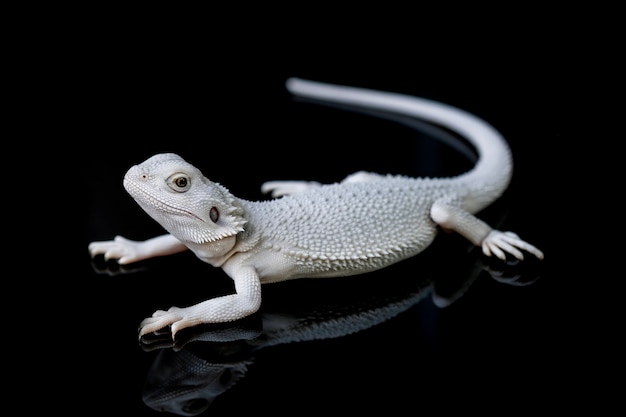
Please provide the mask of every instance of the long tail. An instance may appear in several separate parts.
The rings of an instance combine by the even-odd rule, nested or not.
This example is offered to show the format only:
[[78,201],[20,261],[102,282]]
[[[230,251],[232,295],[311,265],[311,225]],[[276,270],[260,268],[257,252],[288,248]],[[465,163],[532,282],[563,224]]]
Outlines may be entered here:
[[380,110],[414,117],[443,126],[465,137],[477,150],[478,160],[474,168],[456,179],[463,182],[470,192],[470,197],[466,203],[466,208],[473,212],[480,210],[498,198],[509,184],[513,167],[512,157],[508,144],[499,132],[487,122],[468,112],[443,103],[408,95],[318,82],[296,78],[289,78],[286,83],[287,90],[294,95],[326,101]]

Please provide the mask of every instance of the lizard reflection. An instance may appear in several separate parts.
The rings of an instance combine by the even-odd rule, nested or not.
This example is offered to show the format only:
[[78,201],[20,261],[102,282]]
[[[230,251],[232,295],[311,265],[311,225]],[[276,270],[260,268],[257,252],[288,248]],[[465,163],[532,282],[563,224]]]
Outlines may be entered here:
[[[296,302],[283,294],[294,290],[275,287],[267,293],[263,307],[257,314],[235,322],[197,326],[180,332],[173,342],[170,332],[155,333],[142,336],[141,345],[145,351],[159,350],[157,356],[148,372],[143,391],[143,402],[154,410],[186,416],[200,415],[210,407],[214,400],[244,378],[258,351],[273,346],[291,343],[343,337],[365,330],[391,319],[408,310],[429,296],[438,308],[444,308],[462,296],[485,268],[498,281],[513,285],[527,285],[535,281],[537,277],[519,273],[519,265],[513,265],[509,269],[496,271],[483,264],[478,256],[470,256],[467,264],[448,265],[442,270],[441,258],[429,257],[432,266],[421,269],[429,272],[418,280],[411,276],[390,276],[383,280],[373,277],[369,284],[360,276],[360,292],[355,294],[353,285],[347,280],[334,284],[332,294],[317,283],[311,281],[306,291],[319,292]],[[447,277],[434,279],[435,273],[439,277],[441,272]],[[298,282],[291,285],[304,286],[307,282]],[[351,303],[345,301],[348,295]],[[451,277],[463,277],[456,280]]]

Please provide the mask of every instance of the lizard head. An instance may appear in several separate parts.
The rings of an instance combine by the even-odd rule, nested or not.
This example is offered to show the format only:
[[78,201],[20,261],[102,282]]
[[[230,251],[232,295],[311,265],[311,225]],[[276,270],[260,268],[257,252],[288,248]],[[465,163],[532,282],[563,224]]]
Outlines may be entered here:
[[199,244],[215,242],[243,231],[246,221],[243,215],[243,210],[234,196],[224,187],[207,179],[198,169],[174,153],[165,153],[155,155],[128,170],[123,181],[124,188],[147,213],[171,234],[183,242]]

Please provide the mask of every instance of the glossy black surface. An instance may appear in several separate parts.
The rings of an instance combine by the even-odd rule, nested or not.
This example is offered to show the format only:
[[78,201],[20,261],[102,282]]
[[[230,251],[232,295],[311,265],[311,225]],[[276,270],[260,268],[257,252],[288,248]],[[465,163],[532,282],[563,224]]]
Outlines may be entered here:
[[[188,410],[208,408],[201,416],[242,415],[246,413],[278,414],[383,412],[392,415],[454,408],[471,411],[560,410],[574,405],[603,404],[606,391],[597,396],[594,389],[603,384],[597,368],[611,369],[600,353],[612,349],[612,336],[596,318],[597,287],[589,273],[587,245],[571,233],[570,213],[561,204],[579,196],[575,189],[560,186],[570,174],[569,121],[563,104],[568,98],[559,70],[517,61],[471,68],[431,59],[427,64],[390,63],[374,68],[366,60],[334,65],[325,61],[285,58],[265,65],[258,59],[231,67],[217,55],[211,64],[182,57],[176,66],[160,66],[155,51],[103,61],[80,75],[84,89],[73,88],[79,122],[71,129],[82,138],[80,161],[85,175],[78,177],[77,211],[69,216],[84,230],[75,260],[82,268],[71,286],[71,303],[64,305],[62,323],[82,319],[62,341],[64,354],[54,364],[74,382],[67,395],[84,414],[149,416],[178,415],[153,410],[148,394],[187,388],[182,397]],[[186,332],[175,347],[165,337],[142,346],[136,336],[140,321],[157,309],[194,303],[230,290],[230,281],[221,271],[202,263],[188,253],[147,261],[125,272],[88,257],[87,243],[120,235],[139,240],[163,233],[159,226],[140,210],[123,189],[120,182],[127,168],[158,152],[176,152],[202,169],[207,177],[222,184],[239,197],[261,200],[260,185],[268,179],[299,179],[334,182],[357,170],[422,175],[451,175],[471,167],[471,156],[437,141],[442,132],[417,131],[406,123],[292,100],[283,88],[284,79],[291,76],[411,94],[442,101],[475,113],[499,128],[513,149],[515,164],[513,183],[503,198],[480,215],[492,224],[516,232],[546,252],[545,262],[512,266],[492,265],[490,274],[480,253],[453,235],[445,235],[420,256],[366,276],[329,280],[302,280],[265,286],[262,313],[234,326],[207,326]],[[296,333],[295,326],[308,329],[300,341],[281,343]],[[173,401],[161,404],[181,411],[183,406]]]

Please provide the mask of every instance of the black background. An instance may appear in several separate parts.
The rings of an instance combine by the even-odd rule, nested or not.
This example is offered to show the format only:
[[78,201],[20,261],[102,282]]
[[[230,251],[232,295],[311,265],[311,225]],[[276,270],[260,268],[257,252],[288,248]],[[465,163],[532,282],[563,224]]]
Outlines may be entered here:
[[[44,145],[29,151],[40,156],[56,155],[55,171],[35,174],[55,191],[39,209],[60,220],[45,228],[68,243],[44,242],[54,255],[36,292],[53,305],[38,313],[25,339],[44,363],[54,365],[41,389],[53,395],[43,403],[47,410],[151,416],[162,415],[143,404],[140,393],[156,352],[145,352],[137,342],[137,324],[156,309],[200,301],[229,286],[223,273],[185,254],[147,262],[136,273],[103,273],[95,268],[86,249],[89,241],[109,239],[118,234],[140,240],[160,234],[162,229],[140,210],[120,185],[123,174],[131,166],[158,152],[176,152],[202,169],[205,175],[244,199],[261,199],[261,182],[274,179],[300,179],[334,182],[359,169],[414,175],[448,175],[464,170],[470,161],[402,125],[382,119],[293,101],[283,87],[289,76],[410,94],[441,101],[468,110],[494,125],[509,140],[515,160],[514,180],[503,199],[483,213],[485,218],[515,232],[542,249],[546,256],[535,283],[524,287],[502,284],[482,271],[464,296],[445,309],[435,308],[430,297],[378,326],[341,338],[267,347],[257,352],[245,378],[216,399],[205,416],[252,412],[292,415],[297,412],[366,411],[397,412],[450,409],[499,411],[603,407],[613,396],[613,386],[604,379],[617,370],[613,303],[608,302],[616,275],[598,272],[604,264],[596,255],[595,231],[603,220],[593,212],[596,190],[589,177],[593,147],[574,138],[581,133],[580,99],[604,81],[602,77],[581,70],[580,64],[596,57],[569,28],[541,25],[544,36],[529,38],[517,31],[488,30],[485,36],[466,36],[471,28],[458,30],[452,42],[443,42],[434,30],[412,42],[393,42],[375,30],[317,34],[296,24],[253,29],[233,24],[225,31],[190,27],[180,32],[155,24],[143,31],[100,24],[93,30],[88,21],[51,40],[42,35],[25,71],[32,94],[21,98],[42,115],[27,123],[21,136],[44,130]],[[373,292],[379,280],[421,279],[425,261],[409,260],[396,267],[360,280],[285,283],[268,288],[268,300],[303,299],[325,293],[354,295],[351,289]],[[428,276],[459,278],[465,257],[480,261],[480,255],[446,235],[429,253]],[[603,137],[585,138],[602,148]]]

